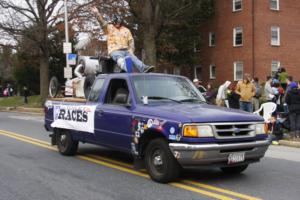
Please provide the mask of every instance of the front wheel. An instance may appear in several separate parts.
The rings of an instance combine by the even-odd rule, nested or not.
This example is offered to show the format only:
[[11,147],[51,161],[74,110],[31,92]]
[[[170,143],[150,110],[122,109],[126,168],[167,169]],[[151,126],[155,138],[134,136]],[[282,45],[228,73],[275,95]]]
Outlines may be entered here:
[[167,142],[163,139],[159,138],[151,141],[150,142],[147,146],[145,154],[145,164],[148,172],[151,178],[155,181],[162,183],[166,183],[171,181],[175,179],[179,176],[180,170],[180,166],[176,159],[174,157],[168,146]]
[[222,167],[221,169],[224,173],[231,174],[237,174],[241,173],[245,170],[247,169],[248,165],[248,164],[244,165],[243,165],[231,167]]
[[56,132],[56,140],[58,151],[63,155],[71,156],[76,154],[78,149],[78,141],[73,140],[71,133],[67,130],[66,130],[61,129]]

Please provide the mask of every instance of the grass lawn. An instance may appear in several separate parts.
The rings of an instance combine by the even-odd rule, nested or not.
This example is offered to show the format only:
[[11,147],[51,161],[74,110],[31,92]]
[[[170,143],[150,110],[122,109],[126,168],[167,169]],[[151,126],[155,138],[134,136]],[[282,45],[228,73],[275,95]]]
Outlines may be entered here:
[[40,96],[32,96],[28,97],[28,104],[24,104],[23,96],[15,96],[11,97],[0,97],[0,107],[20,107],[18,106],[33,108],[42,108],[42,101]]

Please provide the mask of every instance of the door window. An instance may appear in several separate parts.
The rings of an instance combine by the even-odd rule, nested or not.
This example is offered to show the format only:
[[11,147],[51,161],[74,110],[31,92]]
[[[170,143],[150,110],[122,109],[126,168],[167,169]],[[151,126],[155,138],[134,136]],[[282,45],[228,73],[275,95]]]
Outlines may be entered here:
[[125,105],[129,103],[130,103],[130,97],[128,87],[126,80],[122,79],[112,79],[110,82],[109,88],[106,95],[105,99],[105,103],[108,104],[121,105]]
[[89,95],[88,100],[94,102],[98,102],[104,82],[105,79],[101,78],[102,79],[96,79],[94,84],[91,90]]

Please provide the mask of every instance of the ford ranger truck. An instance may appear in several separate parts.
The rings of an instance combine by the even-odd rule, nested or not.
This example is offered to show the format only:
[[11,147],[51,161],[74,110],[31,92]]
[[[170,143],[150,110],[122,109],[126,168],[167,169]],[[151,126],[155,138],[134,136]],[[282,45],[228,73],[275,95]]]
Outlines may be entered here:
[[48,99],[45,104],[45,129],[50,132],[51,143],[57,146],[59,152],[63,155],[72,155],[76,154],[79,142],[100,145],[132,155],[135,163],[142,163],[154,181],[165,183],[174,180],[179,174],[182,168],[206,166],[219,168],[226,173],[241,173],[252,163],[257,162],[263,157],[270,143],[265,128],[264,120],[260,116],[242,111],[207,104],[203,96],[187,78],[180,76],[153,73],[148,74],[138,73],[118,73],[114,74],[102,75],[97,76],[87,99],[62,98]]

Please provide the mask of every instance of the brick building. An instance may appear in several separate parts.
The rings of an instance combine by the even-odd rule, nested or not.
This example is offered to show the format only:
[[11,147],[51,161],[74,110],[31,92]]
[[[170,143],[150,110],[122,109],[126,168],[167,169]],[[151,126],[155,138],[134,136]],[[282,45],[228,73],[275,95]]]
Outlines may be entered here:
[[204,42],[203,47],[197,51],[200,66],[196,66],[194,71],[193,76],[203,80],[205,82],[209,81],[217,84],[221,84],[226,80],[238,80],[242,79],[244,73],[249,73],[255,77],[259,77],[260,81],[265,81],[266,76],[275,72],[279,66],[285,67],[288,73],[293,76],[295,80],[300,80],[300,24],[298,20],[300,19],[300,1],[290,0],[215,0],[215,16],[204,24],[201,31]]

